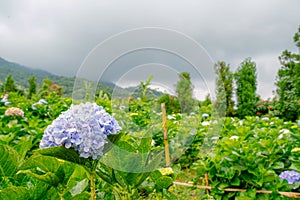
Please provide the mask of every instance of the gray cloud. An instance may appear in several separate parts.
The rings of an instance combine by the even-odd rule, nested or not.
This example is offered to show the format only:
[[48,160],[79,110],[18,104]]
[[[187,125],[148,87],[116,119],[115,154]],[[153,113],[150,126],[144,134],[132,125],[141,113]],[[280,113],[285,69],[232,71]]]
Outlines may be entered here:
[[[45,69],[56,74],[74,76],[88,53],[98,44],[112,35],[129,29],[141,27],[159,27],[173,29],[181,32],[193,38],[204,47],[215,61],[223,60],[230,64],[232,69],[236,69],[240,62],[247,57],[251,57],[257,63],[259,92],[264,98],[271,96],[276,73],[280,66],[277,58],[283,50],[288,49],[293,51],[297,50],[293,43],[292,37],[299,25],[300,14],[298,10],[300,6],[300,1],[296,0],[283,1],[279,0],[266,1],[252,0],[245,1],[231,0],[219,0],[203,1],[199,0],[179,1],[170,0],[160,1],[156,0],[150,1],[133,0],[123,1],[94,1],[72,0],[50,1],[29,0],[29,1],[5,0],[0,2],[0,57],[32,67]],[[214,78],[212,74],[211,77],[206,77],[208,83]],[[134,60],[127,59],[127,64],[131,65]],[[174,63],[167,62],[173,67]]]

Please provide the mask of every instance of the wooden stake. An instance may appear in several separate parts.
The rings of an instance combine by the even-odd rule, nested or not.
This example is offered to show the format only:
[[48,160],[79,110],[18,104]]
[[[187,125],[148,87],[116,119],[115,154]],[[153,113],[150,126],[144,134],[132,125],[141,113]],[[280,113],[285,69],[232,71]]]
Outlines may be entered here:
[[[209,186],[208,175],[209,174],[205,174],[205,178],[206,186],[208,187]],[[209,189],[206,189],[206,193],[209,194]]]
[[170,167],[170,157],[169,153],[168,138],[167,125],[166,116],[166,112],[165,103],[163,103],[161,104],[162,116],[163,125],[164,139],[165,151],[166,167]]

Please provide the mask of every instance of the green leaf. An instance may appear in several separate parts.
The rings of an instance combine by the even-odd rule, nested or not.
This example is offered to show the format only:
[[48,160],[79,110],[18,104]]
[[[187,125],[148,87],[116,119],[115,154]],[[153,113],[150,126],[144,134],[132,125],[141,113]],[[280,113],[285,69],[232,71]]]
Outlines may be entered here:
[[1,133],[0,138],[0,143],[7,144],[12,141],[15,137],[15,134],[14,133],[10,133],[6,135],[2,135]]
[[0,199],[3,200],[22,200],[20,199],[25,200],[30,199],[30,194],[28,190],[24,187],[18,187],[13,186],[0,190]]
[[0,177],[3,176],[12,176],[17,172],[20,162],[20,158],[17,152],[12,148],[6,145],[4,145],[0,144]]
[[[50,188],[53,188],[50,185],[44,182],[40,181],[36,179],[33,181],[29,181],[34,183],[33,184],[34,187],[30,187],[31,200],[32,199],[43,199],[46,194]],[[27,177],[29,177],[28,175]],[[30,178],[31,180],[31,177]]]
[[152,137],[143,137],[141,140],[140,145],[138,147],[138,151],[141,153],[146,153],[150,151],[151,147]]
[[166,189],[163,189],[163,191],[164,197],[170,200],[178,200],[178,197],[177,199],[176,195],[173,194],[173,193]]
[[129,143],[125,141],[121,141],[117,143],[117,146],[121,149],[128,152],[133,152],[137,149],[136,148],[129,144]]
[[114,145],[118,142],[123,135],[125,135],[125,132],[121,132],[123,131],[119,132],[118,134],[112,134],[108,135],[107,140],[108,138],[108,142],[109,143],[105,144],[103,151],[105,153],[106,153],[112,149]]
[[43,172],[56,172],[58,169],[60,165],[61,161],[53,157],[45,156],[37,154],[35,154],[29,158],[26,162],[21,165],[20,170],[38,169]]
[[69,149],[62,146],[57,146],[59,147],[55,147],[40,149],[36,151],[42,155],[54,157],[59,159],[67,161],[84,166],[88,168],[89,170],[91,167],[91,160],[89,159],[83,158],[79,156],[78,152],[77,152],[73,149]]
[[289,168],[289,169],[294,170],[300,172],[300,163],[292,163],[292,164]]
[[82,180],[77,183],[74,187],[69,190],[69,191],[73,197],[81,193],[85,190],[89,183],[89,180],[86,178]]
[[90,200],[90,196],[91,197],[89,193],[88,192],[85,192],[81,193],[73,197],[72,196],[72,200]]
[[236,177],[235,177],[233,181],[231,183],[232,186],[240,186],[240,179]]
[[171,177],[165,176],[163,176],[161,177],[155,181],[155,186],[157,190],[167,189],[169,187],[173,184],[173,179]]
[[113,175],[115,181],[116,179],[116,181],[121,187],[125,188],[127,184],[126,183],[126,179],[125,181],[126,174],[124,177],[124,173],[122,177],[122,172],[115,170],[111,171],[114,173],[112,173]]
[[101,162],[100,162],[97,168],[96,169],[96,174],[102,179],[106,182],[110,184],[113,184],[114,180],[113,173],[113,169],[107,166]]
[[152,172],[151,171],[150,178],[154,181],[160,178],[161,176],[162,178],[162,175],[160,171],[158,170],[156,170]]
[[136,179],[134,186],[136,188],[142,184],[146,179],[148,176],[149,178],[150,172],[144,172],[146,173],[139,174],[139,175]]
[[33,137],[22,137],[18,143],[18,144],[14,146],[14,149],[19,153],[21,160],[24,159],[28,151],[32,148],[33,144],[32,145]]
[[47,172],[44,174],[40,175],[35,173],[30,170],[20,170],[19,173],[24,173],[37,179],[50,185],[54,187],[57,187],[60,182],[62,182],[61,177],[56,176],[53,172]]
[[284,167],[284,163],[282,162],[275,162],[273,166],[271,167],[274,169],[283,169]]

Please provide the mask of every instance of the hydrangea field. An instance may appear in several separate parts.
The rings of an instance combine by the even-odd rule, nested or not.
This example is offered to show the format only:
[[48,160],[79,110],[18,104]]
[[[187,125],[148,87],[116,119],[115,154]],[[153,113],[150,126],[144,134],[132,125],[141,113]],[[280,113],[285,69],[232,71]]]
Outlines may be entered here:
[[[93,103],[72,102],[72,98],[62,98],[53,93],[42,99],[35,97],[29,99],[12,92],[0,105],[0,199],[6,200],[17,199],[108,199],[216,199],[279,199],[300,198],[300,124],[269,116],[254,116],[243,119],[233,118],[215,118],[211,112],[211,105],[199,107],[194,112],[187,114],[166,114],[166,124],[163,123],[163,114],[159,103],[154,100],[148,101],[121,99],[98,99]],[[165,153],[166,141],[168,145],[169,155]],[[164,125],[169,137],[164,137]],[[170,158],[170,167],[166,161],[166,157]]]

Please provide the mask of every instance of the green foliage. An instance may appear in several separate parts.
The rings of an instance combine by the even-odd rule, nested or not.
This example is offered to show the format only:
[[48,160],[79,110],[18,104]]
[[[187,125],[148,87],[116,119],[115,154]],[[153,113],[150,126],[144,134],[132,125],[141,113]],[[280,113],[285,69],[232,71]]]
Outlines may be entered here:
[[190,75],[188,72],[183,72],[179,74],[179,80],[176,84],[176,92],[178,100],[180,104],[181,110],[184,113],[188,113],[192,111],[195,105],[195,101],[192,96],[193,94],[193,86],[191,82]]
[[241,118],[243,118],[247,116],[254,116],[255,114],[255,106],[258,99],[256,92],[257,83],[256,76],[256,65],[250,58],[246,58],[240,65],[234,75],[234,76],[236,83],[237,89],[236,87],[237,103],[237,115]]
[[0,156],[1,154],[0,161],[0,177],[10,177],[14,175],[17,171],[20,163],[20,158],[17,152],[11,147],[6,145],[1,145],[0,143]]
[[[278,108],[280,111],[280,116],[286,120],[290,120],[294,121],[299,118],[300,104],[300,82],[299,78],[300,74],[300,57],[299,53],[293,53],[287,50],[284,50],[279,58],[281,64],[281,68],[278,71],[276,84],[277,86],[277,93],[279,97]],[[300,41],[299,37],[300,31],[300,27],[297,33],[295,33],[294,38],[295,45],[299,48],[297,49],[300,50]]]
[[233,106],[234,108],[234,103],[232,99],[233,93],[233,74],[230,70],[229,65],[228,65],[223,61],[219,61],[219,62],[215,64],[215,72],[217,76],[216,82],[217,86],[216,87],[216,94],[217,98],[215,103],[215,107],[219,114],[219,116],[223,116],[225,113],[225,116],[232,116],[234,111]]
[[180,104],[177,98],[174,96],[167,94],[163,94],[158,100],[157,102],[160,104],[163,103],[165,103],[166,107],[166,113],[168,114],[179,113],[181,112],[180,105]]
[[4,85],[4,91],[7,92],[16,92],[17,90],[16,86],[15,85],[14,81],[11,75],[9,75],[6,79],[6,81]]
[[35,76],[33,76],[28,80],[29,84],[29,90],[28,97],[30,100],[35,93],[36,95],[37,90],[37,86]]
[[[122,129],[122,133],[109,138],[110,142],[106,146],[107,153],[96,164],[93,160],[80,158],[75,151],[61,146],[47,149],[39,149],[39,142],[46,127],[62,112],[68,109],[72,102],[71,98],[62,98],[53,93],[45,97],[48,104],[37,105],[35,111],[30,106],[40,99],[34,95],[31,100],[12,91],[9,95],[9,100],[13,107],[20,107],[24,112],[24,118],[4,116],[6,106],[0,105],[0,180],[0,199],[91,199],[92,186],[95,185],[96,199],[179,199],[192,198],[192,194],[196,199],[208,197],[203,190],[185,189],[186,196],[180,194],[181,190],[172,185],[178,171],[172,174],[164,175],[157,169],[164,166],[164,153],[163,136],[160,111],[156,109],[160,104],[152,100],[144,101],[135,99],[130,101],[128,106],[123,109],[118,109],[127,100],[117,99],[109,100],[100,98],[96,101],[116,117]],[[261,101],[256,104],[256,111],[260,110],[268,113],[269,118],[247,117],[243,120],[235,118],[227,118],[217,121],[209,118],[202,118],[201,114],[205,112],[210,114],[211,106],[208,99],[206,104],[202,102],[198,112],[188,114],[184,113],[167,114],[167,121],[172,167],[186,170],[184,176],[188,182],[196,175],[193,170],[197,172],[195,183],[207,173],[209,178],[209,185],[216,189],[211,190],[210,196],[216,199],[237,198],[235,199],[275,198],[279,199],[278,191],[299,191],[296,185],[289,185],[285,182],[279,180],[278,174],[286,169],[300,171],[299,134],[300,128],[297,124],[270,117],[273,110],[267,106],[273,106],[274,102]],[[248,193],[231,193],[218,190],[218,187],[223,188],[227,187],[246,188]],[[261,195],[254,192],[261,189],[267,189],[275,192],[271,195]]]
[[45,79],[44,79],[41,89],[39,91],[39,96],[42,98],[44,98],[49,95],[50,91],[50,85],[52,84],[52,80],[48,78],[47,78]]
[[[216,188],[243,188],[259,190],[284,191],[291,191],[294,186],[290,186],[285,182],[279,180],[278,173],[289,169],[300,170],[300,168],[294,166],[299,165],[299,160],[295,160],[296,152],[291,151],[300,145],[299,141],[299,127],[293,123],[285,123],[281,120],[275,118],[267,119],[260,119],[256,117],[247,117],[243,120],[239,120],[235,118],[226,118],[215,146],[210,154],[204,155],[193,165],[198,174],[197,180],[202,177],[207,173],[209,178],[210,185]],[[226,198],[230,196],[242,197],[250,193],[227,193],[217,189],[212,191],[211,195]],[[251,200],[257,195],[254,193],[251,198]]]

